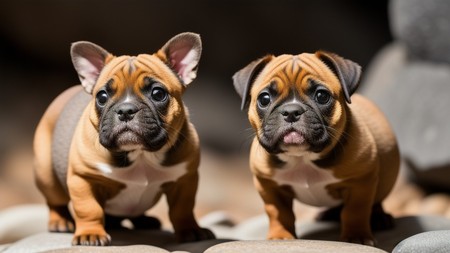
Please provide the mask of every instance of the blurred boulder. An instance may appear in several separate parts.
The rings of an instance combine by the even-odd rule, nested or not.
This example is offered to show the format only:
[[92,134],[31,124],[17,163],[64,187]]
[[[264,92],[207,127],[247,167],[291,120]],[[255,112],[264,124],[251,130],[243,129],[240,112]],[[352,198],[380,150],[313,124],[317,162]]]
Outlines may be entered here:
[[387,115],[397,135],[400,147],[410,178],[428,191],[450,191],[450,117],[446,116],[450,107],[450,14],[450,2],[443,0],[430,0],[425,2],[417,0],[392,0],[389,5],[391,26],[395,40],[383,49],[373,61],[362,83],[362,93],[374,100]]
[[392,0],[390,6],[390,21],[392,33],[397,40],[405,44],[408,50],[409,56],[415,59],[436,62],[450,63],[450,2],[447,0],[430,0],[426,1],[416,0]]

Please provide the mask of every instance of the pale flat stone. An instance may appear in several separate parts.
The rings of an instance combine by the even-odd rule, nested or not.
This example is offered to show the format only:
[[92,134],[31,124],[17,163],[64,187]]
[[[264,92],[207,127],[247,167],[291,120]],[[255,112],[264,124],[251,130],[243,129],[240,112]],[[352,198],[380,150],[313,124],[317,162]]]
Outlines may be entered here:
[[44,205],[21,205],[19,206],[11,207],[0,211],[0,244],[12,243],[18,240],[34,234],[43,232],[47,231],[47,226],[48,208]]
[[258,241],[238,241],[219,244],[212,247],[205,251],[205,253],[256,253],[254,252],[263,253],[277,253],[281,252],[286,253],[325,253],[329,252],[336,253],[387,253],[385,251],[372,247],[355,244],[339,242],[329,241],[305,240],[297,240],[275,241],[260,240]]
[[24,253],[41,252],[50,250],[54,250],[63,248],[67,248],[71,246],[72,234],[64,233],[42,233],[27,237],[12,244],[4,251],[1,253]]
[[54,250],[44,251],[46,253],[82,253],[86,252],[97,253],[120,253],[124,252],[135,253],[169,253],[169,251],[157,247],[145,245],[132,245],[130,246],[113,246],[101,247],[83,246],[79,246]]

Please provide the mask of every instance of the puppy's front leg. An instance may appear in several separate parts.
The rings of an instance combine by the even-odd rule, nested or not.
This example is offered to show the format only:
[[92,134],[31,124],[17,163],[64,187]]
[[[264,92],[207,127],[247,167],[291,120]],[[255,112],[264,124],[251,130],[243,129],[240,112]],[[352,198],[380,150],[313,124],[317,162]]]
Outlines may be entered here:
[[184,242],[197,241],[216,238],[210,230],[199,227],[195,219],[193,211],[195,203],[195,198],[198,182],[198,172],[189,172],[180,178],[175,182],[168,183],[162,187],[166,195],[169,208],[169,217],[174,228],[176,237],[179,242]]
[[[362,178],[348,182],[344,182],[332,184],[327,187],[330,193],[334,196],[339,196],[344,200],[344,205],[341,214],[341,240],[348,242],[373,246],[375,245],[375,241],[371,231],[370,222],[371,215],[377,181],[373,178],[377,176],[371,173],[370,173]],[[368,180],[370,176],[371,180]]]
[[255,176],[254,181],[255,185],[259,192],[264,202],[266,212],[269,218],[269,232],[267,238],[272,240],[283,239],[296,239],[295,226],[295,216],[293,210],[293,194],[288,189],[281,187],[271,180]]
[[71,244],[73,245],[103,246],[111,244],[111,239],[104,229],[104,212],[93,192],[93,185],[88,183],[85,178],[78,175],[70,175],[68,178],[69,193],[72,201],[74,211],[75,225],[75,234]]

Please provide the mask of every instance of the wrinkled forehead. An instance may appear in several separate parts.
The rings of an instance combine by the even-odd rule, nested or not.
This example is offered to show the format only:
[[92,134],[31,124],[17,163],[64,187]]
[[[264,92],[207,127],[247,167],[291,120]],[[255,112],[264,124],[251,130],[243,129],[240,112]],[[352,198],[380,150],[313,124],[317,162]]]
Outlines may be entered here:
[[135,89],[136,91],[151,82],[158,82],[164,84],[169,91],[169,92],[176,87],[181,87],[181,85],[170,85],[168,84],[180,82],[179,80],[170,69],[170,68],[155,56],[146,54],[142,54],[137,56],[122,56],[113,58],[103,69],[98,79],[94,89],[94,93],[101,89],[106,85],[109,85],[117,94],[121,94],[130,89]]
[[308,80],[315,80],[327,86],[332,90],[339,89],[338,80],[331,70],[329,69],[327,65],[320,60],[314,55],[314,54],[305,53],[297,55],[282,55],[275,58],[270,62],[266,66],[255,81],[256,90],[260,91],[269,84],[276,85],[278,89],[285,89],[286,84],[293,87],[291,88],[297,88],[298,90],[305,89],[308,84]]

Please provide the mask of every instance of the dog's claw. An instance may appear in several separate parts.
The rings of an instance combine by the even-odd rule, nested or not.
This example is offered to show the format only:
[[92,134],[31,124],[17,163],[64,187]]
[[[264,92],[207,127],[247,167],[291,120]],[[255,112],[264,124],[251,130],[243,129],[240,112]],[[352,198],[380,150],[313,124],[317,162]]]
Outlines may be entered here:
[[93,246],[107,246],[111,244],[111,237],[107,234],[82,234],[84,235],[75,236],[72,241],[72,245]]

